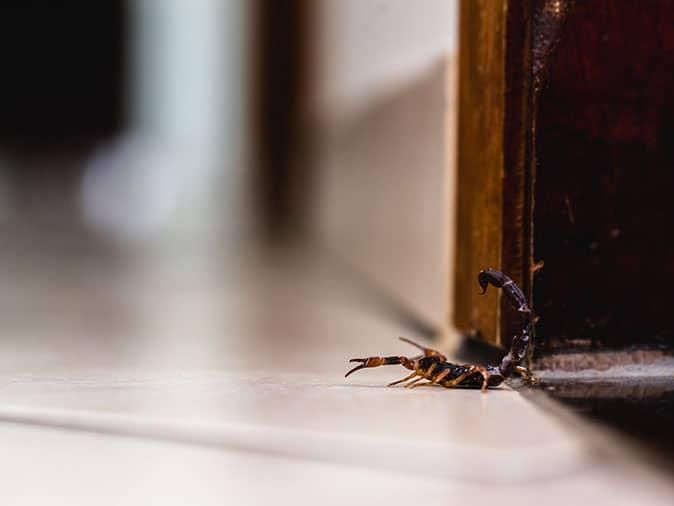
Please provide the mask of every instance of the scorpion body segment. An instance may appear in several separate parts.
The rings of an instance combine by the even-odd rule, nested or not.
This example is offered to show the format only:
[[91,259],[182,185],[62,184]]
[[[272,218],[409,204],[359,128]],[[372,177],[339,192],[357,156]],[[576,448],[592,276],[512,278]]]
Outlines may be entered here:
[[[410,358],[403,356],[356,358],[349,360],[360,364],[346,373],[346,377],[361,369],[388,365],[399,364],[413,371],[406,377],[388,384],[392,386],[407,382],[404,386],[410,388],[419,386],[438,385],[448,388],[460,387],[481,388],[483,392],[489,387],[499,386],[505,379],[517,373],[531,379],[528,369],[520,365],[526,357],[533,330],[533,318],[525,297],[520,288],[506,275],[493,269],[485,269],[478,274],[478,282],[484,295],[489,285],[501,288],[515,310],[521,314],[523,319],[522,329],[513,337],[511,348],[498,366],[482,366],[471,364],[459,364],[448,362],[446,357],[438,351],[425,347],[405,338],[399,339],[420,349],[424,354]],[[423,379],[427,382],[420,383]]]

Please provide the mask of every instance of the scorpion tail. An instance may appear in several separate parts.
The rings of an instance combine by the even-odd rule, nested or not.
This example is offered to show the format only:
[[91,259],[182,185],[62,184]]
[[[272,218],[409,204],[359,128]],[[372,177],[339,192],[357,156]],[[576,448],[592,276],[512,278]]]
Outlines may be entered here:
[[501,288],[514,309],[518,311],[522,316],[523,322],[521,330],[513,337],[510,350],[502,360],[499,366],[499,368],[504,377],[509,377],[526,357],[528,353],[530,343],[534,330],[534,321],[532,317],[532,313],[523,292],[511,278],[501,272],[494,269],[489,268],[481,271],[478,275],[478,282],[484,294],[489,284],[497,288]]

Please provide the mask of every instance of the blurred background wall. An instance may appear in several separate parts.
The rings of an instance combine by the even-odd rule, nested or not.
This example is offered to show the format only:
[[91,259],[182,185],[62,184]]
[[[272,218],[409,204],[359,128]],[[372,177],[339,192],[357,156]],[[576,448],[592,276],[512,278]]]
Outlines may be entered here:
[[365,2],[354,0],[335,2],[327,0],[316,2],[315,46],[313,56],[313,86],[308,95],[310,123],[318,132],[315,231],[320,240],[382,292],[389,293],[420,318],[439,328],[446,327],[448,320],[449,257],[453,236],[453,217],[449,215],[454,185],[454,125],[458,2],[439,0],[415,2],[388,0]]
[[[1,268],[9,290],[3,311],[15,315],[17,325],[33,325],[33,334],[48,333],[46,323],[23,318],[42,303],[41,311],[53,318],[50,325],[68,332],[78,325],[95,327],[99,315],[86,294],[99,291],[105,307],[115,314],[113,332],[132,335],[137,321],[150,322],[148,334],[197,332],[241,316],[234,303],[229,312],[205,292],[194,298],[197,285],[237,293],[250,283],[242,278],[259,254],[274,263],[288,245],[301,263],[322,255],[359,280],[361,289],[417,320],[431,333],[446,328],[452,227],[454,96],[457,2],[442,0],[313,1],[177,0],[114,0],[100,4],[74,0],[60,5],[29,1],[0,6],[0,57],[4,69],[0,92],[0,229],[5,239]],[[133,303],[128,293],[113,287],[132,286],[145,305]]]
[[5,288],[0,298],[7,366],[40,362],[94,367],[101,364],[206,363],[222,338],[224,327],[230,339],[240,339],[241,312],[234,295],[243,283],[232,278],[243,269],[241,245],[251,235],[246,198],[250,169],[248,161],[251,20],[247,3],[241,0],[112,0],[101,4],[74,0],[57,4],[31,1],[0,6],[2,79],[0,83],[0,173],[0,272]]
[[[239,182],[245,175],[248,131],[248,55],[250,19],[246,3],[238,0],[159,1],[155,0],[110,1],[98,7],[84,1],[74,0],[58,6],[31,1],[2,7],[2,57],[5,77],[0,85],[2,114],[0,121],[0,145],[5,153],[6,199],[18,217],[30,213],[36,198],[20,199],[24,189],[29,193],[39,190],[72,209],[68,223],[83,221],[90,231],[117,241],[147,245],[169,229],[197,230],[217,220],[220,230],[239,227],[239,223],[222,203],[231,204],[244,191]],[[44,212],[42,218],[57,213]]]

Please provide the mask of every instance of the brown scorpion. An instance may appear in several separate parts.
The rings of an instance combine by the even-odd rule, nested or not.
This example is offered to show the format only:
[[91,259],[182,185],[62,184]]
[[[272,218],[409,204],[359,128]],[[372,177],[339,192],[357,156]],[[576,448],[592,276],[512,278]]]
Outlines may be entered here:
[[[404,387],[439,385],[448,388],[460,387],[479,388],[484,392],[490,387],[495,387],[514,374],[519,374],[532,383],[534,379],[527,368],[521,364],[526,357],[534,328],[532,314],[522,290],[506,275],[499,271],[490,268],[480,271],[477,281],[482,289],[481,295],[485,293],[489,285],[502,289],[512,306],[522,316],[522,326],[518,333],[513,337],[510,350],[503,358],[498,366],[482,366],[471,364],[456,364],[447,361],[447,357],[438,351],[427,348],[401,336],[400,339],[422,350],[423,354],[415,357],[395,356],[382,357],[376,356],[365,358],[353,358],[349,361],[361,364],[346,372],[345,378],[359,369],[399,364],[414,372],[402,379],[392,382],[387,386],[392,386],[409,381]],[[420,383],[423,379],[427,382]]]

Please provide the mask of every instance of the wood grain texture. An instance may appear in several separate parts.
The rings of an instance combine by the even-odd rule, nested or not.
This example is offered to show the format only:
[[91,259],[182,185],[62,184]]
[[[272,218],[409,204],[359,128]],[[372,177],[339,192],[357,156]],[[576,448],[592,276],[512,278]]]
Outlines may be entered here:
[[533,211],[534,207],[536,111],[538,94],[547,74],[548,62],[556,49],[564,23],[573,6],[573,0],[503,0],[484,2],[465,1],[462,5],[462,18],[459,141],[459,200],[456,323],[463,332],[474,332],[479,338],[492,344],[508,346],[512,335],[520,325],[520,320],[505,301],[483,300],[471,291],[475,273],[484,267],[494,267],[508,274],[523,290],[530,300],[535,269],[533,250]]
[[554,351],[560,348],[587,348],[639,346],[674,347],[674,314],[671,307],[671,287],[674,282],[674,239],[671,232],[674,213],[674,95],[674,1],[643,2],[636,0],[577,2],[564,27],[558,49],[548,64],[548,76],[539,96],[536,147],[537,168],[535,224],[536,257],[545,261],[545,269],[534,280],[534,302],[540,318],[538,350]]
[[458,194],[456,271],[455,284],[455,324],[463,332],[474,334],[479,338],[494,344],[501,344],[499,328],[500,313],[499,296],[495,293],[480,297],[476,281],[477,272],[486,267],[501,268],[502,235],[502,211],[503,207],[502,184],[504,171],[503,130],[505,110],[505,39],[507,2],[490,0],[470,0],[461,3],[460,22],[458,162]]

